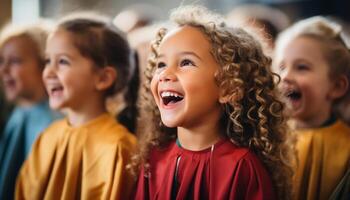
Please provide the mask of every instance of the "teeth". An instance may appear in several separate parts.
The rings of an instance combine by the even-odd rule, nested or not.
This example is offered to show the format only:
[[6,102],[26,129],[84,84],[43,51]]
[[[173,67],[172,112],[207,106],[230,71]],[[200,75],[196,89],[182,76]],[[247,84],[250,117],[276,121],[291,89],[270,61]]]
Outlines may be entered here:
[[166,91],[168,92],[161,92],[161,97],[170,97],[170,96],[174,97],[183,98],[183,96],[177,93]]

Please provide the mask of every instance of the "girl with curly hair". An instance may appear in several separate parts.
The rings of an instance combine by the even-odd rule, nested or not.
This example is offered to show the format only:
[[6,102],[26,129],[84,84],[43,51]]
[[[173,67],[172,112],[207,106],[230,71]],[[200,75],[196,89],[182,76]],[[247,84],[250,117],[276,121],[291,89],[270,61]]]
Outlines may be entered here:
[[202,7],[186,6],[173,11],[171,18],[178,25],[172,31],[160,30],[153,44],[146,75],[148,80],[145,85],[142,119],[145,126],[140,128],[140,153],[132,160],[135,166],[141,162],[141,167],[135,199],[289,199],[289,185],[292,174],[289,165],[290,153],[289,138],[285,130],[285,123],[282,115],[283,105],[277,98],[273,75],[269,70],[271,59],[264,55],[259,42],[241,28],[231,28],[226,26],[221,17]]
[[273,68],[281,75],[281,82],[280,87],[285,99],[295,134],[297,138],[296,149],[298,153],[298,162],[295,167],[294,190],[294,199],[302,200],[307,199],[311,200],[326,199],[350,199],[349,193],[350,179],[350,128],[342,119],[343,110],[339,109],[344,102],[349,101],[350,55],[349,49],[350,45],[344,34],[341,26],[323,17],[318,16],[300,21],[286,30],[278,37]]

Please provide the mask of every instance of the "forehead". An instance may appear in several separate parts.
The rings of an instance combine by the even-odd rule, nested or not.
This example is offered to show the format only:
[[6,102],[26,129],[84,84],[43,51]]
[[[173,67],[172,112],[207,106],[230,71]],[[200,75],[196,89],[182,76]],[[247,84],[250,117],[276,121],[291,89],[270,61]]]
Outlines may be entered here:
[[25,54],[27,55],[38,54],[38,51],[37,46],[35,43],[29,36],[25,35],[21,35],[19,36],[15,36],[10,38],[6,41],[2,45],[0,50],[1,54],[7,53],[14,54]]
[[57,29],[49,35],[46,46],[46,53],[62,53],[66,51],[77,53],[79,53],[79,51],[76,46],[74,42],[74,38],[75,39],[73,34],[65,30],[61,29]]
[[208,38],[207,38],[205,34],[201,32],[199,28],[188,26],[183,26],[175,29],[166,34],[166,35],[163,39],[159,47],[159,50],[160,54],[165,52],[170,53],[175,53],[179,51],[186,51],[195,52],[198,54],[208,54],[211,49],[211,45]]
[[299,36],[295,38],[287,41],[282,47],[283,48],[278,49],[277,55],[278,55],[276,59],[280,61],[287,59],[295,60],[296,59],[304,59],[309,60],[313,62],[326,62],[326,51],[325,47],[322,43],[322,42],[315,38],[308,36]]
[[71,43],[73,35],[67,31],[62,29],[56,29],[55,31],[50,34],[49,34],[47,42],[47,44],[52,43],[57,43],[55,42],[63,43],[67,43],[67,44]]

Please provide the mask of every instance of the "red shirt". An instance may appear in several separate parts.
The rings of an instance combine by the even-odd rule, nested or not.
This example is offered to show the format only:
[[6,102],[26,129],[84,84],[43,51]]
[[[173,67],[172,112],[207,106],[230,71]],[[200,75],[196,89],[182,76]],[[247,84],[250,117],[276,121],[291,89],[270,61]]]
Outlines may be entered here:
[[143,168],[140,174],[136,191],[135,199],[166,200],[175,199],[179,200],[186,199],[203,200],[208,199],[212,200],[217,199],[223,200],[227,199],[234,200],[234,199],[241,200],[261,200],[263,199],[274,200],[276,195],[273,190],[271,180],[268,173],[256,155],[252,153],[249,149],[238,147],[228,140],[221,140],[210,148],[200,151],[192,151],[181,148],[173,141],[165,149],[155,149],[151,151],[149,163],[150,165],[150,172],[146,178]]

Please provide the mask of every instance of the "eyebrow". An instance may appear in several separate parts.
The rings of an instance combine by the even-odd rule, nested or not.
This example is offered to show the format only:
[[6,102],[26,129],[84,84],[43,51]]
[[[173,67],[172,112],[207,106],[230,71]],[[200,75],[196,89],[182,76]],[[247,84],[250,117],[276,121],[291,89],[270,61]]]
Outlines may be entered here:
[[[195,53],[190,51],[185,51],[178,54],[182,56],[186,55],[190,55],[195,57],[202,61],[202,58]],[[165,57],[165,55],[163,54],[161,54],[157,57],[160,58]]]
[[[74,58],[72,56],[66,53],[58,53],[56,54],[55,55],[55,56],[59,56],[59,57],[63,56],[69,58],[70,59]],[[49,53],[45,52],[45,56],[48,56],[48,54]]]

